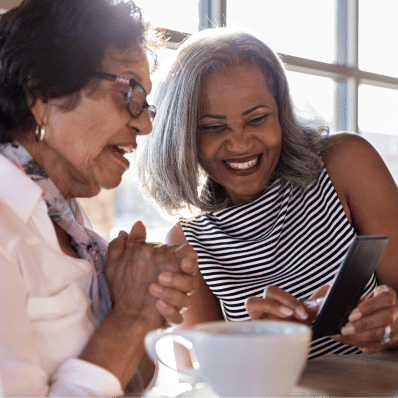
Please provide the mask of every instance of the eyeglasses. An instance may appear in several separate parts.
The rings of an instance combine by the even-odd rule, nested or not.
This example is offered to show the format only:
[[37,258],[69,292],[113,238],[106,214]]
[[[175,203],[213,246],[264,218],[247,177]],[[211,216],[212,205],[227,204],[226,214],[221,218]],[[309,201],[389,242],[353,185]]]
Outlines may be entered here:
[[99,72],[94,72],[93,75],[98,78],[107,80],[121,84],[129,85],[129,90],[127,94],[127,108],[130,114],[135,118],[137,118],[141,115],[145,108],[148,109],[148,113],[150,119],[152,122],[156,114],[156,109],[154,105],[149,105],[146,100],[147,95],[144,89],[141,84],[134,79],[130,79],[107,73]]

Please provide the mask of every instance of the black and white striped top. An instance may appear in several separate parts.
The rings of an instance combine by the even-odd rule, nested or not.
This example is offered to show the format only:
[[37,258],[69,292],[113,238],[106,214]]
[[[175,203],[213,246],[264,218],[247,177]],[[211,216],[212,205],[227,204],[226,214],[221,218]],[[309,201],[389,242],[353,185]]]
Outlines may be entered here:
[[[304,191],[276,181],[259,197],[247,203],[204,215],[188,221],[181,220],[181,225],[187,240],[198,253],[200,270],[210,289],[220,301],[225,317],[228,321],[242,321],[250,319],[245,307],[246,300],[253,296],[262,297],[265,287],[272,285],[276,285],[298,298],[308,298],[320,287],[331,282],[349,246],[356,234],[345,213],[325,168],[318,179],[309,189]],[[327,336],[312,342],[310,358],[328,354],[343,354],[360,353],[359,349],[336,342]],[[376,285],[376,279],[374,275],[363,293],[369,293]]]

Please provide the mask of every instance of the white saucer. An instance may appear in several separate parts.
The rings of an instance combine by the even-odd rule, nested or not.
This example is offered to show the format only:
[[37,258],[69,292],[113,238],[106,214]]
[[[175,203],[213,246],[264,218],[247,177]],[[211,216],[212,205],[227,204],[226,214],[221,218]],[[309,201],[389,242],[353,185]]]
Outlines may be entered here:
[[198,397],[219,398],[220,398],[211,388],[205,384],[201,384],[197,383],[192,387],[191,385],[191,389],[177,396],[179,398]]
[[[193,386],[188,383],[180,383],[170,388],[165,389],[164,387],[160,386],[155,387],[145,393],[144,397],[149,398],[166,398],[170,397],[187,398],[195,398],[199,397],[214,398],[220,398],[210,387],[205,384],[197,384]],[[323,395],[322,393],[297,386],[286,396],[291,398],[296,397],[318,397]]]

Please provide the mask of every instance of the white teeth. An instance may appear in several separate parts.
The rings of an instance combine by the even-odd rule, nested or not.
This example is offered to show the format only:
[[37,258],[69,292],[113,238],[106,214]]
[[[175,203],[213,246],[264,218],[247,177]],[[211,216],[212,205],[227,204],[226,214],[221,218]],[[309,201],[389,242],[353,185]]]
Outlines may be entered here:
[[224,162],[230,167],[234,169],[237,169],[242,170],[250,168],[257,164],[259,157],[257,157],[257,158],[247,162],[240,162],[242,163],[234,162],[235,163],[227,162],[228,161]]
[[134,149],[133,146],[117,146],[117,149],[121,152],[128,154],[132,153]]

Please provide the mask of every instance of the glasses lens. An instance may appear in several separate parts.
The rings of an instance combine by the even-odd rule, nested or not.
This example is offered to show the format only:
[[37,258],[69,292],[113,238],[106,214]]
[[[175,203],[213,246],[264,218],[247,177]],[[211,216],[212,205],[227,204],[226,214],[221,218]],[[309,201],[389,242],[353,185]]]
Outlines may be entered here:
[[137,84],[134,88],[130,88],[128,99],[128,106],[129,110],[133,117],[139,117],[145,108],[147,108],[149,116],[151,121],[153,120],[156,114],[156,108],[152,105],[148,105],[146,101],[146,92],[141,86]]
[[142,112],[145,106],[146,100],[146,94],[142,87],[141,88],[138,84],[137,86],[131,89],[130,90],[128,98],[129,103],[128,104],[129,110],[134,117],[139,117],[139,116]]
[[148,113],[151,121],[153,121],[156,115],[156,109],[154,105],[148,105]]

